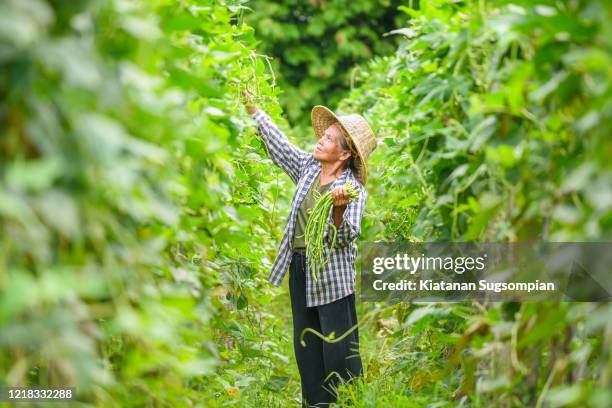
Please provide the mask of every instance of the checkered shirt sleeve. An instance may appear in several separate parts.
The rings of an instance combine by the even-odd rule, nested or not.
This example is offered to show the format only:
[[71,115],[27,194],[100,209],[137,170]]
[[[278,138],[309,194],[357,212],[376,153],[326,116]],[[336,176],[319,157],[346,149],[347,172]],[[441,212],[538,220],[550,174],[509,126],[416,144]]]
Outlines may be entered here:
[[267,148],[270,157],[272,161],[289,175],[293,182],[297,184],[303,172],[306,162],[311,155],[292,144],[281,130],[276,126],[267,113],[259,110],[253,116],[256,122],[260,134]]

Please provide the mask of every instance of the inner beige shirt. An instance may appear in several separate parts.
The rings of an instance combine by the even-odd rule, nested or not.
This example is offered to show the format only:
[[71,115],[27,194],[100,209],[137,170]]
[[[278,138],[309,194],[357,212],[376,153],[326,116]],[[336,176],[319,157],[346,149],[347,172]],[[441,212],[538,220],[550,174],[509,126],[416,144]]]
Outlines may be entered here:
[[305,249],[306,247],[305,239],[303,235],[304,234],[308,218],[308,210],[313,207],[316,201],[316,198],[314,192],[317,188],[320,194],[324,194],[333,182],[323,185],[320,185],[320,173],[314,181],[301,204],[298,210],[293,245],[293,249]]

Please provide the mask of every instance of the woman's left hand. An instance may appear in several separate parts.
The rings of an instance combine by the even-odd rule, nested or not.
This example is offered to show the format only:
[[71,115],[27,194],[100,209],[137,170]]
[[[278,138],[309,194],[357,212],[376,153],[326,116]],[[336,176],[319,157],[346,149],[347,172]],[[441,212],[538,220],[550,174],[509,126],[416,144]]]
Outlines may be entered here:
[[251,96],[248,91],[244,90],[243,89],[242,94],[244,99],[243,100],[245,106],[249,114],[253,115],[253,114],[257,112],[257,108],[254,104]]
[[332,198],[334,207],[345,207],[348,205],[349,201],[349,197],[347,192],[344,186],[340,186],[332,190],[331,193]]

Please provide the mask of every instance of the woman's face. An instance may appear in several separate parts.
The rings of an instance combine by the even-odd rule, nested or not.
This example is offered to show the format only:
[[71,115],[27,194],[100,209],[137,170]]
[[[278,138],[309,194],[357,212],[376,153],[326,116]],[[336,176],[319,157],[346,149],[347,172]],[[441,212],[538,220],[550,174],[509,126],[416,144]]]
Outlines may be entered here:
[[340,138],[344,137],[338,124],[333,124],[327,128],[315,147],[313,156],[317,160],[323,162],[329,162],[334,163],[338,161],[346,159],[350,156],[350,152],[343,151],[340,142]]

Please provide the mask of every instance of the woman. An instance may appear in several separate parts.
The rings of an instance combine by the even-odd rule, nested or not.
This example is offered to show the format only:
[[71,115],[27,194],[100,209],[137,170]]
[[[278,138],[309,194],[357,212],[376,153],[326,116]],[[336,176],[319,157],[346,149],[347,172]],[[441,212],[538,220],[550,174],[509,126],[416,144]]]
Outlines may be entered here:
[[[356,238],[360,236],[360,226],[366,199],[365,183],[367,178],[365,161],[376,145],[374,134],[363,117],[356,114],[337,116],[325,106],[315,106],[310,116],[318,141],[312,155],[291,144],[266,113],[254,106],[247,91],[243,92],[247,110],[254,118],[272,161],[284,170],[297,185],[287,223],[269,279],[276,286],[280,285],[288,268],[294,335],[294,349],[301,380],[303,406],[326,406],[336,400],[335,390],[340,378],[346,381],[363,373],[359,351],[359,336],[356,327],[341,341],[333,343],[322,340],[311,332],[306,332],[303,339],[306,346],[301,344],[300,337],[304,329],[309,328],[328,337],[333,331],[336,339],[358,324],[355,308],[355,261],[357,249]],[[337,227],[336,244],[331,248],[331,236],[328,225],[325,235],[326,254],[332,250],[329,262],[324,266],[319,278],[315,282],[307,266],[303,233],[308,219],[308,211],[315,203],[315,189],[322,193],[330,189],[334,205],[328,221]],[[350,180],[359,190],[359,198],[349,202],[344,184]]]

